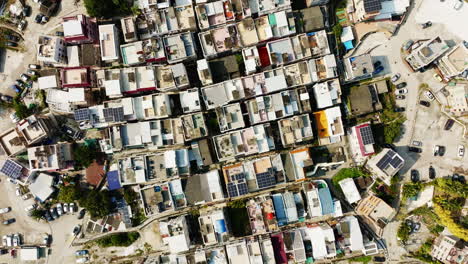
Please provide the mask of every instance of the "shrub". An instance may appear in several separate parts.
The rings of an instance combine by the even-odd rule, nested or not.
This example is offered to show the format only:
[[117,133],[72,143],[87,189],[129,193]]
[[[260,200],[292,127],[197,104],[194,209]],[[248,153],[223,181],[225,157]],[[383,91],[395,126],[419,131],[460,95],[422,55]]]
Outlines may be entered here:
[[96,243],[101,247],[113,247],[111,246],[120,247],[127,247],[134,243],[140,236],[141,235],[137,232],[131,232],[127,233],[122,233],[112,234],[96,240]]
[[405,222],[402,222],[397,232],[397,237],[402,241],[403,241],[405,244],[407,240],[408,240],[411,229]]

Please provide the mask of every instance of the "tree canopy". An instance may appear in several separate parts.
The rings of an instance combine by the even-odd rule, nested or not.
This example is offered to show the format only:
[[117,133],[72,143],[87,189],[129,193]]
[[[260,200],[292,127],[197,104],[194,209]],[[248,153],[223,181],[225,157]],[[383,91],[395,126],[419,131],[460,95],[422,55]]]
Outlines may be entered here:
[[81,144],[73,149],[73,154],[75,162],[77,166],[87,167],[91,165],[96,158],[98,153],[97,148],[93,145],[87,145]]
[[81,195],[79,202],[79,205],[87,210],[92,217],[104,217],[112,212],[113,206],[110,193],[106,190],[101,191],[95,190],[90,190],[86,193]]
[[68,203],[74,202],[76,200],[80,199],[82,193],[78,186],[76,185],[70,185],[66,186],[62,186],[59,191],[57,199],[61,202]]
[[132,7],[128,0],[84,0],[84,4],[88,14],[93,17],[104,18],[109,18],[116,15],[126,15],[132,13]]

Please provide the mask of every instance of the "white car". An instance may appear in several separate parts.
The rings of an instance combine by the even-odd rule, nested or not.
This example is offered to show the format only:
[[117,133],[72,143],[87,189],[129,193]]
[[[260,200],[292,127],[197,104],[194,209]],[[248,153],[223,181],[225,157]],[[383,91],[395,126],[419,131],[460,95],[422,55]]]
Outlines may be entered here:
[[89,261],[89,258],[87,257],[82,257],[84,258],[80,258],[76,260],[76,263],[85,263]]
[[66,215],[69,211],[69,207],[67,203],[64,203],[63,206],[63,210]]
[[33,204],[25,208],[25,211],[28,212],[32,211],[33,210],[37,207],[37,204]]
[[400,89],[396,90],[395,89],[395,94],[398,95],[407,94],[408,92],[409,91],[405,88]]
[[13,123],[17,123],[21,120],[20,119],[16,114],[17,113],[14,113],[10,114],[10,119],[11,119]]
[[62,216],[63,214],[63,210],[62,205],[63,204],[59,203],[57,205],[57,212],[59,216]]
[[2,244],[4,247],[7,246],[7,237],[5,234],[2,238]]
[[459,145],[458,148],[458,157],[462,158],[464,155],[465,151],[465,147],[463,145]]
[[18,196],[22,196],[22,192],[20,188],[18,187],[16,187],[16,192],[15,190],[16,196],[20,197]]
[[396,74],[391,77],[391,82],[394,83],[397,81],[398,81],[398,80],[401,76],[401,74],[399,73]]
[[75,208],[75,204],[73,203],[69,203],[69,209],[70,213],[74,213]]
[[19,238],[18,234],[14,234],[12,240],[14,248],[15,246],[16,248],[19,244]]
[[12,236],[11,235],[7,235],[6,238],[7,246],[10,247],[13,245]]
[[10,207],[4,207],[6,208],[1,208],[0,210],[0,214],[3,214],[8,212],[12,210],[11,209]]
[[433,101],[435,98],[433,94],[429,91],[425,91],[424,94],[430,101]]

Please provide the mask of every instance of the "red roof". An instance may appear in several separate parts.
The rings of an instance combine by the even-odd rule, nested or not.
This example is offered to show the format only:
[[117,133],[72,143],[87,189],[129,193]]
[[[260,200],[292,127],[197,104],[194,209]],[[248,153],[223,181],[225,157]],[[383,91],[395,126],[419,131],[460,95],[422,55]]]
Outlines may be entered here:
[[105,174],[104,167],[104,165],[95,161],[87,168],[86,169],[86,180],[89,184],[94,186],[98,186]]

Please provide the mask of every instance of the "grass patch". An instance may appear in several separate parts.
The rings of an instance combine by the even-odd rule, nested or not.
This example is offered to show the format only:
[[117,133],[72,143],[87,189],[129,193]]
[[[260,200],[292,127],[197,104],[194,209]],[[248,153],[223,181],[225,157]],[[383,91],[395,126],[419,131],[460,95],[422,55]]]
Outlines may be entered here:
[[127,247],[134,243],[140,236],[141,235],[137,232],[131,232],[127,233],[122,233],[112,234],[96,240],[96,243],[101,247],[113,247],[111,246],[120,247]]
[[332,177],[332,183],[336,189],[341,191],[341,188],[339,184],[340,181],[347,178],[355,178],[363,176],[364,177],[370,176],[368,173],[359,168],[342,168],[337,174]]
[[358,256],[360,257],[355,257],[348,260],[349,263],[354,262],[360,262],[366,264],[372,261],[372,257],[370,256]]

